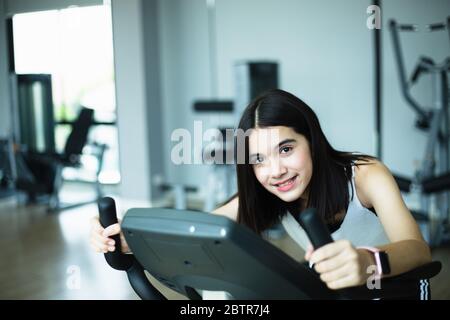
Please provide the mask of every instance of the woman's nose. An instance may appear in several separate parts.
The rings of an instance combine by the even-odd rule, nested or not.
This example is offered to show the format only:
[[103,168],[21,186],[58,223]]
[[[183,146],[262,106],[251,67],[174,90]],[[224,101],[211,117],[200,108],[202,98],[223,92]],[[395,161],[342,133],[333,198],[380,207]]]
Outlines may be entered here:
[[287,171],[286,167],[279,161],[272,161],[271,166],[271,175],[272,179],[277,179],[283,176]]

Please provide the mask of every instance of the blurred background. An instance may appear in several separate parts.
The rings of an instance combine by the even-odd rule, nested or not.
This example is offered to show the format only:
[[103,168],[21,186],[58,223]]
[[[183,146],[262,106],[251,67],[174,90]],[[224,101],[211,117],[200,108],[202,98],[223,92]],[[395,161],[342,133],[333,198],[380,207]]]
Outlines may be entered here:
[[[0,0],[0,269],[0,299],[137,299],[124,274],[109,269],[102,256],[93,252],[88,245],[89,218],[97,214],[96,200],[103,195],[113,196],[120,205],[119,212],[138,206],[156,206],[209,211],[237,191],[233,164],[210,164],[207,160],[231,148],[232,141],[223,134],[227,128],[235,128],[242,111],[252,98],[267,89],[280,88],[295,94],[313,108],[329,141],[336,149],[366,153],[379,157],[392,171],[427,240],[433,248],[433,257],[443,262],[444,269],[432,282],[433,299],[450,299],[449,199],[450,181],[448,87],[447,77],[450,63],[450,0],[362,0],[35,0]],[[181,298],[168,291],[168,297]],[[292,253],[300,260],[303,255]]]

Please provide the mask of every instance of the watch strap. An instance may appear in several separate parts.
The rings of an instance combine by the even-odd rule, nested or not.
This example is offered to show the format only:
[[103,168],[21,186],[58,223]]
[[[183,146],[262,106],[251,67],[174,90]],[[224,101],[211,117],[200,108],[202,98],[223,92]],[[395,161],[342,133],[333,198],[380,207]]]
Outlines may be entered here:
[[383,271],[382,264],[380,257],[380,254],[379,254],[381,250],[375,247],[365,246],[359,246],[358,249],[363,249],[373,253],[373,254],[375,261],[377,270],[377,274],[378,276],[382,276],[383,275]]

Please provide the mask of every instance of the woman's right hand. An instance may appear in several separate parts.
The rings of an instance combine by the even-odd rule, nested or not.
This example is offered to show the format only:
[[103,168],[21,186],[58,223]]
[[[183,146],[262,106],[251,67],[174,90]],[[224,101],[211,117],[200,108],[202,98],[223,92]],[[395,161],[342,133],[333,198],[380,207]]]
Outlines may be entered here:
[[91,218],[90,242],[91,246],[96,252],[102,253],[112,252],[116,249],[115,245],[115,241],[109,237],[116,235],[120,233],[121,244],[121,248],[123,253],[129,253],[130,251],[129,247],[125,240],[123,233],[121,231],[120,222],[109,226],[107,228],[103,228],[100,223],[98,216]]

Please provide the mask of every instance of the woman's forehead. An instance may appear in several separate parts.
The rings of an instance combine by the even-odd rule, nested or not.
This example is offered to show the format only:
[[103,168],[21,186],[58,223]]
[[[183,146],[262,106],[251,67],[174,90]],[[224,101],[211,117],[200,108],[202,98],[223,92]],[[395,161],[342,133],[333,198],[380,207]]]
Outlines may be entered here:
[[282,141],[288,139],[292,139],[299,140],[303,136],[295,132],[292,128],[288,127],[280,126],[275,127],[253,128],[249,137],[249,145],[250,153],[265,153],[277,146]]

